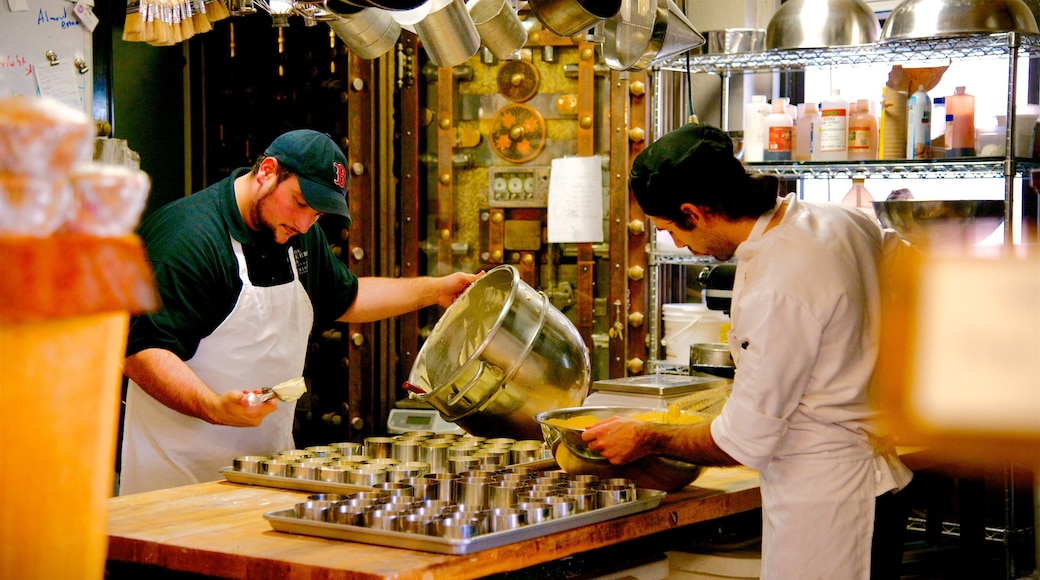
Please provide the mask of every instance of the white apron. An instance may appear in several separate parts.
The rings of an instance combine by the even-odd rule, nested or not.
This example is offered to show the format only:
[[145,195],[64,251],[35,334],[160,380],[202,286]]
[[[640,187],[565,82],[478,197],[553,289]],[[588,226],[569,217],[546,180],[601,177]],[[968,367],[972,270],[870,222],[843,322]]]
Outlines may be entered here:
[[[259,427],[247,428],[215,425],[177,412],[159,403],[131,380],[128,387],[121,458],[120,495],[220,479],[219,469],[231,465],[233,457],[241,455],[268,455],[279,450],[294,447],[292,431],[296,403],[278,402],[278,410],[266,416]],[[232,312],[210,335],[201,341],[195,355],[186,363],[205,384],[218,394],[233,390],[249,390],[275,385],[303,374],[307,343],[313,320],[313,310],[307,294],[298,279],[294,251],[289,250],[293,282],[271,287],[258,287],[251,285],[241,244],[231,239],[243,286]]]
[[[910,478],[910,472],[892,455],[877,451],[869,442],[850,440],[850,445],[861,448],[861,452],[845,453],[841,456],[814,455],[809,457],[773,459],[760,474],[763,507],[762,580],[768,580],[841,580],[869,579],[871,550],[876,496],[889,490],[904,487]],[[747,241],[759,239],[783,201],[778,199],[777,207],[759,217]],[[737,303],[744,287],[743,275],[739,272],[734,281],[732,302]],[[733,361],[739,369],[740,348],[732,348]]]

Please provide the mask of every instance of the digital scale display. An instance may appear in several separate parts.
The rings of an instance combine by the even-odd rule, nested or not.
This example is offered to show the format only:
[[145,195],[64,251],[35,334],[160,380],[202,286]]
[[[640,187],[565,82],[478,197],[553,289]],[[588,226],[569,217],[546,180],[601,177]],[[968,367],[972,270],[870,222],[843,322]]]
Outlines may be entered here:
[[465,431],[455,424],[444,420],[437,411],[428,409],[404,409],[396,408],[390,410],[387,422],[387,430],[393,434],[401,434],[413,431],[431,431],[437,433],[464,433]]

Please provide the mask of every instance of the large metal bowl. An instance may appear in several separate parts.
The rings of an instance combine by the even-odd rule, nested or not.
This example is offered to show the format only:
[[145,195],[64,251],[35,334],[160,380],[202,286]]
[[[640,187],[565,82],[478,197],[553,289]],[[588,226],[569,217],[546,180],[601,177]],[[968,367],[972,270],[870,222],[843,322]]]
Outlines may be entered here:
[[768,24],[766,32],[766,49],[817,48],[869,44],[877,41],[882,28],[872,9],[862,0],[789,0],[781,5]]
[[1016,31],[1022,33],[1037,34],[1038,28],[1037,23],[1029,7],[1021,0],[905,0],[893,9],[882,30],[881,39],[886,40],[928,38]]
[[1003,222],[1005,202],[1001,200],[945,200],[939,201],[917,200],[874,201],[874,209],[882,225],[894,229],[904,238],[916,245],[972,245],[980,242],[992,235]]
[[[624,478],[633,480],[639,488],[673,491],[684,487],[695,480],[702,472],[704,467],[690,463],[660,456],[647,456],[631,463],[615,466],[596,451],[591,450],[581,438],[584,429],[566,427],[551,423],[550,420],[565,420],[580,416],[589,416],[604,419],[614,416],[630,417],[650,412],[663,410],[646,407],[592,406],[560,409],[538,413],[534,418],[541,426],[544,440],[549,446],[558,465],[568,473],[582,475],[596,475],[602,478]],[[700,415],[706,420],[708,416]]]

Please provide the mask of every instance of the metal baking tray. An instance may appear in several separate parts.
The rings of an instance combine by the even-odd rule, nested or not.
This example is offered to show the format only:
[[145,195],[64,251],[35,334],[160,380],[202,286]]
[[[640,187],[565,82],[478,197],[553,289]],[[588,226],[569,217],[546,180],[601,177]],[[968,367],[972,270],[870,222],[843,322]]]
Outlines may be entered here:
[[[238,471],[229,465],[220,470],[228,482],[316,493],[338,493],[343,494],[361,491],[370,491],[372,487],[353,484],[304,479],[249,473]],[[549,458],[511,465],[506,467],[529,467],[535,469],[551,469],[557,467],[554,458]]]
[[329,493],[344,494],[362,491],[371,491],[372,487],[353,484],[294,478],[242,472],[236,470],[229,466],[219,470],[229,482],[315,493]]
[[655,490],[639,489],[634,501],[543,522],[523,526],[515,529],[484,534],[467,539],[451,539],[405,532],[387,531],[370,528],[298,518],[293,508],[278,510],[265,513],[264,517],[276,531],[399,548],[454,555],[469,554],[584,526],[653,509],[660,504],[667,493]]

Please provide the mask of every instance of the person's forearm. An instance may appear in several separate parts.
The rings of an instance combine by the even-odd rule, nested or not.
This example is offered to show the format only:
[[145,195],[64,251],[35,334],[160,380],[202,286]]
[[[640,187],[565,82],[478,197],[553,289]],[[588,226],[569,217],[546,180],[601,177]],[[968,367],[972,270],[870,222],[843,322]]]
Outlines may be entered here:
[[166,406],[183,414],[210,422],[215,422],[214,410],[219,404],[219,397],[178,357],[170,351],[154,348],[144,350],[126,358],[124,364],[124,374],[138,385],[148,394]]
[[409,278],[363,277],[358,279],[358,291],[355,300],[340,320],[346,322],[362,323],[382,320],[417,310],[434,303],[437,297],[432,292],[432,278],[425,277]]
[[740,464],[716,444],[710,430],[710,421],[695,427],[675,425],[653,425],[650,437],[650,445],[653,454],[668,456],[704,466],[735,466]]

